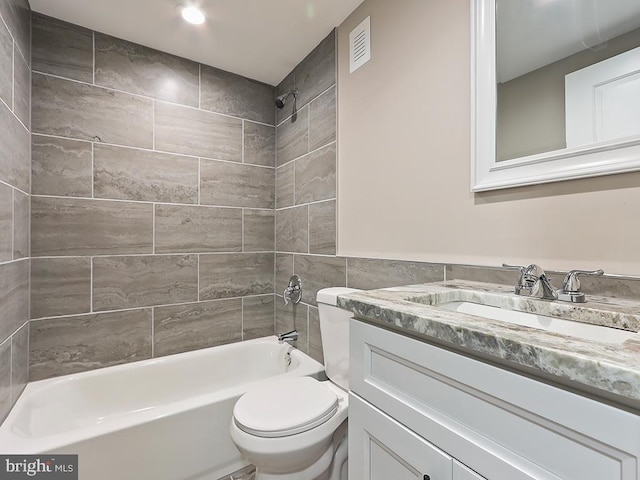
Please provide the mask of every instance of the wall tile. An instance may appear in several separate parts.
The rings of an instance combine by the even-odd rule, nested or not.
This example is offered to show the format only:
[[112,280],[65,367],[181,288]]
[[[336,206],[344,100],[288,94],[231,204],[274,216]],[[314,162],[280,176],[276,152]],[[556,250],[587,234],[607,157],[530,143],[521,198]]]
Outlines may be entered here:
[[287,252],[308,253],[308,205],[300,206],[276,211],[275,242],[277,252]]
[[162,356],[235,342],[242,340],[242,300],[240,298],[154,308],[154,356]]
[[336,140],[336,88],[334,87],[310,103],[309,134],[309,142],[311,151],[328,144]]
[[31,90],[31,72],[24,58],[20,55],[14,55],[14,112],[24,125],[30,128],[30,122],[31,106],[30,102]]
[[31,258],[31,318],[36,318],[86,313],[90,312],[91,308],[90,302],[91,294],[91,260],[88,256],[83,258],[75,257],[69,258]]
[[243,305],[243,340],[247,340],[257,338],[274,335],[274,295],[269,295],[254,297],[246,297],[242,299]]
[[155,148],[158,150],[223,160],[242,162],[242,121],[238,119],[190,108],[159,102],[155,103]]
[[30,135],[28,130],[22,125],[8,108],[4,104],[0,102],[0,145],[2,145],[2,155],[0,155],[0,179],[28,193],[30,189]]
[[[297,106],[302,107],[336,83],[335,29],[303,60],[293,70],[277,87],[275,94],[279,95],[293,88],[295,79],[295,84],[299,91]],[[291,109],[288,105],[277,113],[277,122],[279,123],[291,114]]]
[[99,257],[93,259],[93,310],[98,311],[197,301],[198,259],[194,254],[185,256],[149,256]]
[[276,302],[276,318],[275,322],[276,326],[276,334],[285,333],[295,329],[298,333],[298,340],[293,342],[292,345],[304,352],[308,354],[308,306],[302,303],[295,304],[291,303],[285,306],[282,296],[277,295],[275,300]]
[[294,259],[294,272],[301,277],[304,287],[302,301],[313,306],[317,305],[316,299],[317,291],[323,288],[346,285],[346,259],[333,257],[325,257],[305,255],[296,255]]
[[313,307],[309,307],[309,355],[318,362],[324,364],[322,341],[318,308]]
[[309,253],[335,255],[336,253],[336,203],[333,199],[332,201],[317,203],[309,205]]
[[417,284],[444,281],[444,266],[440,264],[391,260],[360,258],[347,258],[348,270],[348,286],[365,290],[412,284]]
[[336,146],[333,144],[316,151],[296,161],[295,168],[295,196],[296,204],[308,203],[323,200],[331,199],[336,197]]
[[5,26],[3,22],[0,21],[0,99],[11,108],[12,106],[13,84],[13,40],[8,30]]
[[0,15],[8,27],[16,41],[18,48],[25,59],[31,58],[31,12],[28,0],[2,0],[0,3]]
[[295,202],[294,192],[295,190],[294,179],[295,165],[294,161],[287,164],[276,169],[276,190],[275,194],[276,198],[276,208],[280,208],[293,206]]
[[244,121],[244,163],[258,165],[275,167],[275,127],[255,123],[248,121]]
[[250,210],[244,209],[244,251],[274,251],[274,212],[266,210]]
[[12,406],[11,399],[11,340],[8,340],[3,343],[0,343],[0,422],[2,422],[9,412]]
[[482,267],[463,265],[446,265],[446,280],[452,280],[457,279],[493,283],[508,285],[515,285],[518,277],[517,270],[495,267]]
[[288,285],[290,278],[294,273],[294,255],[288,254],[277,253],[275,263],[275,292],[279,295],[283,295],[284,290]]
[[148,148],[153,147],[153,111],[152,100],[128,94],[34,73],[32,77],[33,82],[32,109],[32,126],[33,132],[92,141],[98,137],[101,142]]
[[37,320],[30,323],[30,381],[32,381],[151,358],[151,308],[130,311],[85,315],[55,319]]
[[155,253],[217,252],[227,252],[242,251],[242,209],[192,206],[157,205],[155,213]]
[[92,197],[92,145],[88,142],[36,135],[32,135],[32,163],[31,167],[32,181],[32,194],[64,196]]
[[308,145],[308,107],[304,107],[298,111],[297,115],[287,120],[278,126],[276,132],[276,165],[280,166],[288,162],[309,152]]
[[197,159],[142,150],[97,144],[94,148],[94,159],[95,197],[130,200],[182,203],[197,203],[198,189],[198,163]]
[[12,403],[14,403],[25,388],[28,381],[29,369],[29,323],[27,322],[12,336],[12,356],[11,360],[12,368],[12,389],[11,393]]
[[201,204],[255,208],[274,208],[275,170],[270,168],[208,160],[201,160],[200,167],[200,175],[201,189],[200,198]]
[[30,205],[29,196],[15,189],[14,194],[14,228],[13,255],[14,259],[24,258],[29,256],[30,244],[29,238],[30,220]]
[[199,97],[199,66],[195,62],[100,33],[95,33],[95,84],[162,100],[194,107],[198,107]]
[[32,197],[31,238],[31,250],[33,256],[136,254],[152,252],[153,218],[152,205],[96,200],[48,198]]
[[13,252],[12,248],[13,236],[13,189],[10,187],[0,183],[0,262],[4,262],[12,259]]
[[15,332],[18,328],[28,320],[29,312],[29,260],[22,260],[16,262],[0,265],[0,342],[2,342]]
[[93,84],[93,32],[85,28],[50,17],[35,13],[33,14],[32,33],[33,49],[32,66],[34,71],[45,73]]
[[274,271],[274,253],[243,253],[241,254],[222,254],[200,255],[200,300],[206,300],[253,295],[259,295],[273,293]]
[[275,118],[275,108],[274,104],[275,94],[275,87],[209,66],[201,65],[201,108],[221,113],[249,119],[273,125]]

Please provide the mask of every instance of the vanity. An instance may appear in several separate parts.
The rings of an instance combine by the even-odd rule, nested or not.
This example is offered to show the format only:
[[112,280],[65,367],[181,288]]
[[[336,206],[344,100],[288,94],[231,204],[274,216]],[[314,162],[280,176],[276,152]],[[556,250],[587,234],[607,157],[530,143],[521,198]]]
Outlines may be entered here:
[[512,287],[475,282],[455,281],[359,292],[339,297],[339,306],[355,313],[350,326],[350,421],[349,442],[351,479],[490,480],[640,480],[640,325],[640,309],[637,302],[590,296],[587,303],[575,304],[516,296]]

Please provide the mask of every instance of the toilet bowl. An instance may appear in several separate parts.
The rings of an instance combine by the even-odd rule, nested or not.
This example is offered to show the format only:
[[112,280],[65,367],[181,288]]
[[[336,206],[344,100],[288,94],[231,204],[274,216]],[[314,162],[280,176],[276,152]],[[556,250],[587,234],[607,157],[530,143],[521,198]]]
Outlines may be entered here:
[[317,295],[326,374],[329,380],[321,381],[308,377],[277,379],[247,392],[236,403],[230,428],[231,438],[244,456],[256,466],[256,480],[346,480],[348,395],[348,323],[351,313],[336,307],[337,295],[358,290],[335,287],[319,291]]

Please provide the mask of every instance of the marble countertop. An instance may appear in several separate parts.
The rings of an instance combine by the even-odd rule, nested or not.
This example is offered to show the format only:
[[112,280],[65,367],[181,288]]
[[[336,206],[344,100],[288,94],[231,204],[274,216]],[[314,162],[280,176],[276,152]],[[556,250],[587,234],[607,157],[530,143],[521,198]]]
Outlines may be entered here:
[[[584,391],[600,390],[631,401],[635,407],[640,404],[640,332],[640,302],[602,297],[589,296],[586,303],[580,304],[534,299],[515,295],[511,286],[455,280],[455,281],[397,287],[359,292],[337,297],[339,306],[354,313],[356,317],[373,319],[378,323],[399,329],[409,335],[458,347],[515,367],[521,366],[541,372],[561,383],[589,387]],[[441,309],[436,305],[452,301],[461,301],[486,304],[504,308],[628,330],[637,334],[620,345],[582,339],[577,337]]]

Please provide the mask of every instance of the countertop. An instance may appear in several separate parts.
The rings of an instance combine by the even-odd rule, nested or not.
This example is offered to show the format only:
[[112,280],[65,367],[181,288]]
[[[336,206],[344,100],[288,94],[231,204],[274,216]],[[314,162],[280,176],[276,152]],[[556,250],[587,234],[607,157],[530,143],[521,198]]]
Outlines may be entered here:
[[621,399],[626,405],[640,406],[640,333],[621,344],[611,344],[488,319],[438,308],[437,304],[454,301],[490,304],[494,306],[622,329],[638,333],[640,329],[640,302],[605,297],[587,296],[587,303],[579,304],[535,299],[515,295],[511,286],[457,280],[453,281],[390,288],[358,292],[338,297],[338,306],[354,313],[359,319],[373,319],[376,323],[390,327],[423,340],[432,340],[439,344],[452,346],[513,367],[526,367],[527,371],[539,372],[561,384],[567,384],[574,388],[584,386],[590,394],[594,389]]

